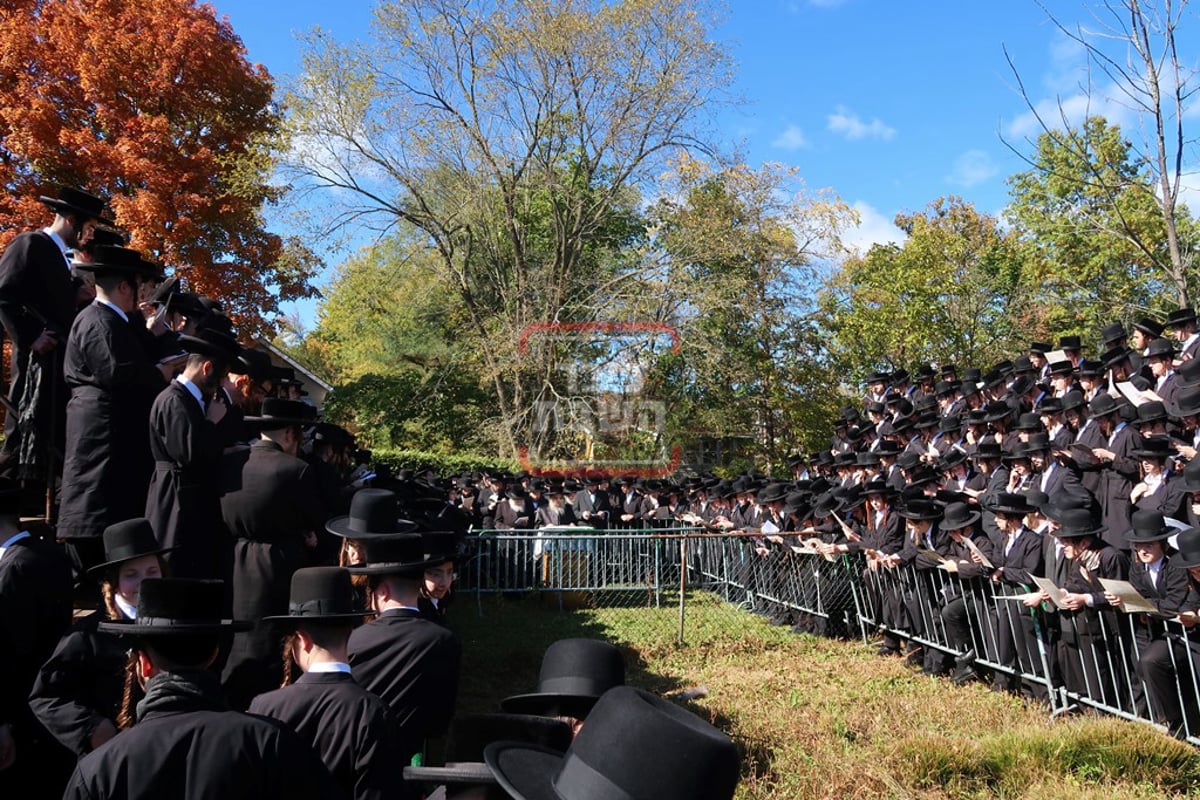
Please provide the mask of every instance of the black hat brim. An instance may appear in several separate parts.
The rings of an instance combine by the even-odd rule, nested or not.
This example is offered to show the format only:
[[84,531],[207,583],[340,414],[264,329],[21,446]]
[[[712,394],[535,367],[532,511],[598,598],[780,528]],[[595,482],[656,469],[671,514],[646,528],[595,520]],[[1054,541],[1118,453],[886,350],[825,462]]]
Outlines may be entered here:
[[270,430],[274,428],[280,428],[289,427],[294,425],[302,427],[318,423],[315,418],[279,417],[247,416],[243,420],[244,424],[248,426],[263,430]]
[[237,359],[241,351],[240,346],[232,347],[223,347],[197,337],[185,334],[181,334],[178,338],[179,344],[190,354],[196,354],[218,359],[232,363]]
[[425,559],[415,562],[402,562],[358,565],[345,567],[351,574],[370,575],[385,575],[389,574],[404,575],[421,575],[426,568],[444,563],[447,559],[439,557],[430,559]]
[[335,623],[340,622],[353,623],[357,621],[362,621],[364,617],[374,616],[378,613],[367,608],[360,611],[344,613],[316,615],[275,615],[262,617],[261,622],[282,626],[298,627],[308,623]]
[[99,574],[106,569],[126,562],[138,558],[154,555],[160,556],[166,553],[174,551],[178,547],[166,547],[131,555],[99,564],[87,569],[88,574]]
[[1061,529],[1054,531],[1052,535],[1061,539],[1068,539],[1081,538],[1089,536],[1100,536],[1108,529],[1102,525],[1092,529],[1080,530],[1071,530],[1069,531]]
[[498,784],[497,778],[485,762],[452,762],[440,767],[404,767],[403,776],[406,782],[430,784]]
[[102,622],[98,623],[99,631],[125,637],[150,638],[164,636],[200,635],[250,631],[253,627],[253,623],[246,621],[225,619],[216,622],[206,623],[177,623],[156,625],[152,624],[139,624],[137,620],[126,620]]
[[970,527],[977,523],[982,517],[982,513],[972,511],[964,521],[959,522],[955,521],[955,524],[949,524],[953,522],[944,518],[941,522],[940,528],[944,530],[959,530]]
[[487,746],[484,751],[485,762],[502,788],[517,800],[562,800],[552,786],[552,779],[561,767],[565,756],[550,749],[517,742],[496,742]]
[[568,716],[580,719],[586,717],[599,699],[599,696],[553,693],[538,693],[534,692],[510,696],[501,700],[500,706],[505,713],[528,714],[543,716],[552,711],[555,716]]
[[1125,541],[1131,543],[1146,543],[1158,541],[1165,541],[1176,534],[1178,530],[1174,528],[1166,527],[1161,530],[1153,534],[1140,534],[1132,530],[1127,531],[1124,536]]
[[419,533],[419,526],[414,522],[402,519],[397,519],[397,524],[405,523],[409,527],[391,531],[357,531],[352,529],[350,525],[351,515],[341,515],[328,520],[325,526],[326,531],[342,538],[363,540],[368,539],[385,538],[398,535]]
[[115,223],[112,219],[98,215],[89,210],[64,201],[60,199],[46,196],[39,196],[39,201],[48,206],[53,210],[57,212],[64,211],[83,215],[88,219],[95,220],[105,225],[113,226]]

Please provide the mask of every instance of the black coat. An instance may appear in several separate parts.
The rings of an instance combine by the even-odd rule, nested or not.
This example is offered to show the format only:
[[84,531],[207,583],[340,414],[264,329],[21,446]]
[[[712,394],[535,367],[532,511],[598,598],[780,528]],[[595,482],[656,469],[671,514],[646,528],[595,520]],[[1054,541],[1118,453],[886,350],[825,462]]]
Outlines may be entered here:
[[177,381],[172,381],[156,398],[152,408],[149,428],[151,449],[155,462],[145,512],[161,545],[181,548],[168,556],[174,577],[221,578],[228,548],[227,538],[222,532],[218,473],[223,447],[214,425],[206,419],[204,411],[187,389]]
[[[234,619],[257,621],[267,615],[287,614],[291,575],[309,561],[304,536],[322,526],[324,520],[311,468],[305,461],[286,453],[274,442],[259,439],[248,446],[233,448],[224,454],[221,465],[220,500],[223,522],[231,538],[231,559],[227,572]],[[232,705],[243,708],[254,695],[277,685],[282,667],[278,633],[268,625],[257,624],[253,630],[236,634],[222,675]]]
[[1106,543],[1119,549],[1128,550],[1129,546],[1124,539],[1124,532],[1130,529],[1133,504],[1130,497],[1133,486],[1139,480],[1140,462],[1132,453],[1142,447],[1142,437],[1131,425],[1127,425],[1113,437],[1111,446],[1103,445],[1114,453],[1115,459],[1102,470],[1101,491],[1097,496],[1101,503],[1104,524],[1107,529],[1104,535]]
[[573,505],[578,519],[591,527],[605,529],[611,515],[611,509],[608,493],[598,491],[592,494],[586,489],[581,489],[575,494]]
[[381,700],[358,685],[350,674],[341,672],[311,673],[303,674],[295,684],[255,697],[249,712],[274,718],[292,730],[315,751],[332,774],[346,797],[358,800],[376,800],[404,797],[402,768],[411,760],[412,753],[401,750],[395,723]]
[[115,635],[99,632],[96,624],[108,618],[103,612],[96,612],[80,620],[68,634],[62,638],[54,652],[41,668],[30,698],[31,708],[41,723],[62,745],[81,757],[91,750],[90,739],[97,726],[107,719],[115,725],[122,698],[128,643]]
[[363,687],[383,700],[400,726],[401,742],[408,752],[417,752],[425,738],[440,736],[445,732],[453,715],[457,695],[462,645],[450,630],[422,617],[418,610],[396,609],[387,611],[355,630],[349,639],[349,661],[355,677]]
[[1010,585],[1018,585],[1033,590],[1032,576],[1041,576],[1044,565],[1043,536],[1023,526],[1006,554],[1007,537],[1001,534],[999,539],[993,541],[992,552],[989,559],[1000,572],[1001,581]]
[[[0,724],[12,724],[17,747],[17,763],[21,765],[23,754],[31,756],[30,742],[49,738],[30,711],[28,699],[39,670],[71,623],[72,609],[72,579],[70,562],[57,545],[28,537],[11,544],[0,557]],[[0,771],[0,788],[5,786],[6,771]]]
[[[20,234],[8,245],[0,259],[0,321],[13,345],[10,380],[10,399],[19,406],[31,352],[29,348],[48,324],[59,333],[59,349],[65,346],[65,340],[76,311],[76,291],[67,262],[55,242],[42,231]],[[67,397],[60,370],[61,357],[43,362],[53,365],[55,380],[59,385],[58,401],[61,408],[65,408]],[[6,419],[6,430],[12,432],[15,419]],[[44,436],[48,429],[39,421],[38,429]],[[39,313],[48,323],[38,319]]]
[[166,383],[132,324],[122,319],[112,309],[98,301],[82,310],[74,322],[66,348],[65,379],[72,392],[67,406],[65,459],[57,535],[64,538],[100,536],[108,525],[142,515],[154,460],[150,453],[148,421],[152,404]]
[[192,692],[167,694],[158,690],[159,680],[175,677],[164,674],[153,677],[147,687],[147,701],[153,694],[154,705],[140,704],[138,722],[80,761],[64,794],[64,800],[101,800],[106,797],[127,800],[170,798],[181,800],[220,798],[224,800],[319,800],[342,797],[329,772],[306,744],[276,721],[222,709],[214,683],[199,694]]

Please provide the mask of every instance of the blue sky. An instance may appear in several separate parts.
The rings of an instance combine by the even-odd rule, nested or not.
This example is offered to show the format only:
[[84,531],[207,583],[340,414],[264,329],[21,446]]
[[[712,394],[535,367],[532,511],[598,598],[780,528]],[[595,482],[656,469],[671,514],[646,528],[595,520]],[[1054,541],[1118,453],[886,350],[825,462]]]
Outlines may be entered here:
[[[1006,177],[1023,168],[1022,160],[1001,141],[1002,133],[1024,153],[1036,132],[1003,52],[1006,46],[1035,102],[1051,108],[1058,97],[1080,111],[1079,84],[1085,75],[1083,52],[1057,30],[1034,0],[919,0],[729,0],[726,22],[715,34],[728,43],[737,68],[734,90],[743,102],[720,113],[720,138],[752,165],[772,160],[796,166],[810,188],[830,187],[858,210],[863,224],[847,238],[860,247],[901,237],[890,221],[900,211],[917,211],[941,195],[958,194],[989,214],[999,212],[1007,202]],[[341,40],[365,36],[373,4],[367,0],[289,0],[213,0],[218,13],[227,16],[252,58],[281,79],[298,71],[300,46],[295,36],[317,24]],[[1095,24],[1081,0],[1049,0],[1044,4],[1065,24]],[[1127,110],[1101,98],[1092,108],[1124,122],[1131,119]],[[306,323],[316,319],[312,303],[300,307]]]

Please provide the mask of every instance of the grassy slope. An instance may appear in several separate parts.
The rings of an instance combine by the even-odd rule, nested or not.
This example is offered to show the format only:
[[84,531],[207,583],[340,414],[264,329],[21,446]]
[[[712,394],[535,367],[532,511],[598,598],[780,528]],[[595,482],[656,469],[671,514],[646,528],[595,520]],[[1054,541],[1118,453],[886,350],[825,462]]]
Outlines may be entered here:
[[956,688],[947,681],[915,675],[896,659],[879,659],[867,646],[794,635],[715,601],[694,603],[688,606],[686,647],[672,644],[677,622],[675,609],[600,609],[561,614],[532,597],[519,601],[485,601],[480,609],[466,597],[458,599],[451,615],[464,644],[465,659],[459,711],[497,711],[499,698],[534,688],[542,651],[551,641],[570,636],[606,637],[625,648],[629,683],[661,693],[702,685],[708,687],[708,696],[689,705],[733,736],[745,754],[739,798],[794,800],[802,798],[1103,798],[1107,800],[1176,796],[1200,787],[1200,752],[1136,723],[1092,717],[1051,723],[1041,711],[977,686]]

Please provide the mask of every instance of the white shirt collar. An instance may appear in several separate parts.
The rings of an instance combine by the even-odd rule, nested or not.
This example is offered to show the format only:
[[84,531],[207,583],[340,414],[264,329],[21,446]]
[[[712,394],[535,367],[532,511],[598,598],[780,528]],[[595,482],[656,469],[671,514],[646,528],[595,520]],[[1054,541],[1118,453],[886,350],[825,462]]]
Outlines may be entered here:
[[127,619],[137,619],[137,611],[136,606],[129,604],[119,593],[114,593],[114,601],[118,608]]
[[54,242],[61,252],[68,268],[70,268],[70,260],[67,256],[68,248],[65,242],[58,233],[47,227],[41,230]]
[[0,545],[0,558],[3,558],[5,553],[12,545],[21,540],[30,537],[29,531],[21,531],[11,537]]
[[129,321],[128,315],[121,308],[110,302],[97,297],[95,300],[96,303],[104,305],[111,309],[121,317],[125,322]]
[[342,662],[318,662],[310,664],[305,671],[308,673],[335,673],[339,672],[349,674],[352,672],[349,664]]
[[179,383],[184,386],[200,405],[203,410],[206,406],[200,391],[196,385],[181,375],[179,375],[174,379]]

